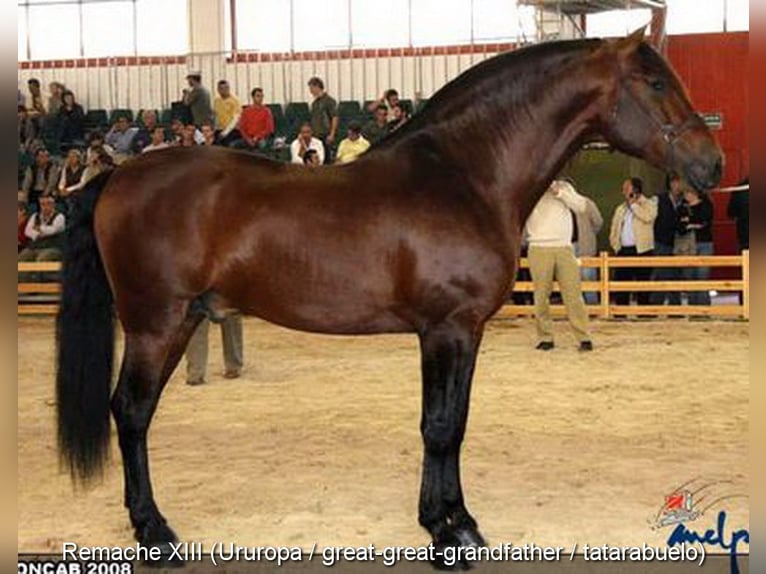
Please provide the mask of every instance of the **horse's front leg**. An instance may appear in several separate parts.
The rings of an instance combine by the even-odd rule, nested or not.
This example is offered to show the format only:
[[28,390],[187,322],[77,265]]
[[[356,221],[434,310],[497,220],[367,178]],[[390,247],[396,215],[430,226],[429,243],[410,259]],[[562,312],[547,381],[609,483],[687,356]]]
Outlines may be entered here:
[[418,521],[431,534],[437,553],[435,566],[447,569],[461,569],[469,566],[464,560],[452,563],[444,553],[445,548],[484,544],[484,540],[477,528],[476,522],[466,509],[460,481],[459,458],[467,420],[471,383],[483,325],[461,323],[454,321],[428,330],[420,336],[422,369],[423,397],[421,432],[424,443],[424,457]]

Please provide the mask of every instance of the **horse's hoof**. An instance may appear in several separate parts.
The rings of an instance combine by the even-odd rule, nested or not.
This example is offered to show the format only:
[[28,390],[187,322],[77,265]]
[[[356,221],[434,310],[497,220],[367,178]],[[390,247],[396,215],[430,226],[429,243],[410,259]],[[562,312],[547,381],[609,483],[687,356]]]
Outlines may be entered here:
[[458,541],[460,546],[465,547],[483,547],[487,545],[485,540],[476,527],[470,526],[462,526],[464,527],[459,527],[454,530],[454,536]]
[[136,537],[141,544],[151,550],[151,554],[157,554],[155,548],[159,549],[159,558],[146,560],[142,563],[147,567],[158,568],[178,568],[184,565],[183,561],[179,558],[175,557],[171,544],[177,542],[177,537],[171,528],[163,521],[149,524],[137,530]]

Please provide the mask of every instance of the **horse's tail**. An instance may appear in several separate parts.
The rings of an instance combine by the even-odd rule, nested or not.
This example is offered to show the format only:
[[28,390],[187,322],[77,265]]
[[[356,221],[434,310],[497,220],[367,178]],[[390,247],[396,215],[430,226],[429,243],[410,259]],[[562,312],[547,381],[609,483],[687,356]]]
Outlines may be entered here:
[[74,479],[84,482],[101,472],[109,451],[110,427],[110,402],[115,334],[113,306],[113,298],[98,249],[93,226],[95,205],[111,173],[107,172],[95,176],[74,199],[68,222],[63,252],[62,283],[61,301],[57,321],[57,378],[56,382],[59,455]]

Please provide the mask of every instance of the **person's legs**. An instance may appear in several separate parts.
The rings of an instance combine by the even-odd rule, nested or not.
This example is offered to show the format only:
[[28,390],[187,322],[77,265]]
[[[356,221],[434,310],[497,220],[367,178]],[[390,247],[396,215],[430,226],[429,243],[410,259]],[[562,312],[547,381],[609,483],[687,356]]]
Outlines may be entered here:
[[552,249],[543,247],[530,246],[529,251],[529,265],[534,287],[534,302],[537,333],[539,342],[553,342],[553,336],[552,321],[550,315],[550,296],[553,282],[555,263],[555,255]]
[[[695,291],[690,293],[690,304],[699,305],[705,305],[709,306],[711,302],[709,290],[703,291]],[[714,247],[712,242],[698,242],[696,248],[696,254],[700,256],[706,256],[713,255],[714,251]],[[710,276],[710,267],[698,267],[693,269],[693,277],[695,280],[704,281],[708,280]]]
[[190,384],[200,384],[204,382],[208,357],[208,338],[210,321],[205,317],[200,323],[189,340],[186,351],[187,367],[187,382]]
[[229,378],[235,378],[239,376],[243,367],[243,338],[242,319],[240,314],[233,314],[225,318],[221,325],[222,342],[225,368],[225,376]]
[[[649,282],[651,279],[652,271],[652,267],[641,266],[643,267],[636,267],[633,272],[634,276],[634,281],[641,282]],[[638,305],[649,305],[651,292],[645,291],[637,291],[635,295]],[[641,257],[650,257],[654,255],[654,250],[648,251],[640,254]]]
[[[581,277],[583,282],[589,282],[598,281],[599,277],[599,270],[594,267],[581,267],[580,270]],[[596,291],[583,291],[583,296],[587,305],[597,305],[599,302],[599,293]]]
[[590,336],[587,330],[587,322],[588,318],[581,287],[580,270],[571,248],[557,248],[555,252],[555,276],[558,281],[563,301],[567,311],[569,322],[575,337],[579,343],[590,340]]
[[[651,271],[651,281],[667,281],[672,280],[674,268],[658,266]],[[653,305],[664,305],[665,301],[671,299],[670,304],[674,304],[671,297],[673,294],[663,291],[658,291],[650,293],[650,303]],[[668,256],[673,254],[673,246],[659,243],[655,243],[655,255],[660,256]]]
[[[627,281],[632,281],[634,278],[634,269],[629,267],[616,267],[614,274],[614,282]],[[626,306],[630,304],[630,292],[616,292],[614,295],[614,301],[616,305]],[[617,254],[618,257],[627,257],[636,256],[635,248],[621,248]]]

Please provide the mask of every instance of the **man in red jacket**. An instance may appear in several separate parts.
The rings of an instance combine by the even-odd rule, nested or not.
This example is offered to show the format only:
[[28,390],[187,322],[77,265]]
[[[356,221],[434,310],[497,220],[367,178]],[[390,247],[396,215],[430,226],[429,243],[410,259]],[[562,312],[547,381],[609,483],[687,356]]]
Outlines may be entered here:
[[265,151],[268,144],[268,139],[274,132],[274,122],[272,114],[268,107],[263,105],[264,94],[261,88],[256,87],[252,90],[251,95],[253,103],[245,108],[240,117],[238,128],[241,138],[233,143],[232,146],[239,149],[243,149],[251,151]]

